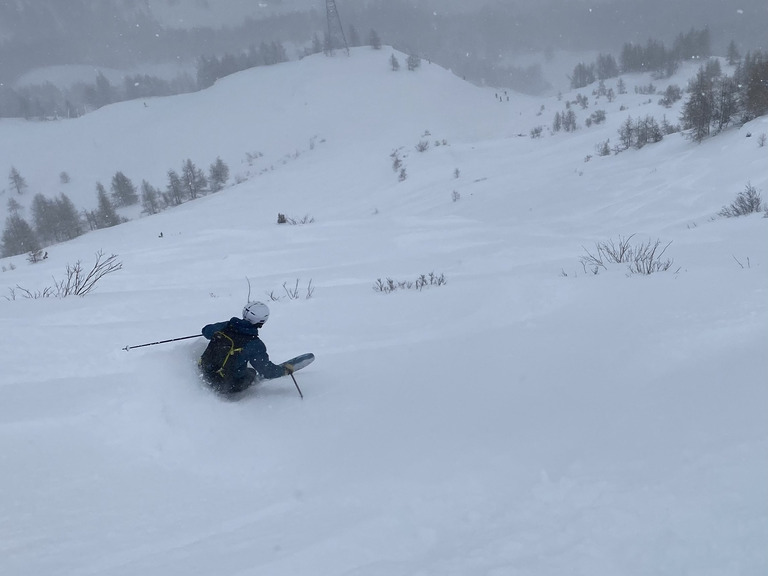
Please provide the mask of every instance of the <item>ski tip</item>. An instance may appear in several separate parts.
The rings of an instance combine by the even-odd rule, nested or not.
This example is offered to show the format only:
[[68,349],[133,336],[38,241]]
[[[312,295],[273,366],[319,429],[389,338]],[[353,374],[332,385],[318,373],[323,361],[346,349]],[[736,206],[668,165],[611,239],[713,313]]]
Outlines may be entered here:
[[314,354],[310,353],[306,353],[293,358],[283,363],[284,364],[291,364],[294,368],[294,370],[299,370],[305,367],[311,363],[315,360]]

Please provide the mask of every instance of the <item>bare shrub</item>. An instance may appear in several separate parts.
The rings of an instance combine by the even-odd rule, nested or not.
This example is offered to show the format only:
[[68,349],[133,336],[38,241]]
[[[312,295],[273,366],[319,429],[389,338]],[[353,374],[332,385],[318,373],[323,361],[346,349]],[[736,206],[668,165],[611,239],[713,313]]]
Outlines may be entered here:
[[390,154],[390,158],[392,158],[392,168],[394,172],[398,172],[403,164],[399,149],[394,151]]
[[396,281],[391,278],[387,278],[383,282],[379,277],[374,284],[373,289],[375,291],[383,293],[390,293],[400,289],[408,289],[413,287],[413,283],[409,281]]
[[306,214],[303,218],[297,219],[288,217],[284,214],[278,213],[277,223],[280,224],[301,225],[313,223],[316,222],[314,218]]
[[663,257],[671,242],[662,247],[660,240],[653,241],[649,239],[648,241],[633,245],[631,241],[635,234],[626,237],[619,236],[619,240],[596,243],[594,251],[585,250],[586,255],[580,259],[585,272],[597,275],[601,269],[607,270],[609,264],[627,264],[630,274],[637,274],[648,275],[656,272],[669,270],[674,260]]
[[633,250],[633,256],[632,260],[629,264],[630,273],[636,274],[649,275],[656,272],[666,271],[674,264],[672,259],[665,259],[664,255],[671,242],[667,243],[662,249],[660,239],[653,242],[649,239],[648,241],[637,246]]
[[629,261],[631,257],[632,249],[630,242],[634,235],[631,235],[626,238],[619,236],[618,241],[610,240],[606,242],[596,243],[594,253],[584,248],[586,255],[581,257],[580,261],[586,272],[590,270],[596,275],[598,268],[607,269],[607,263],[625,263]]
[[[12,301],[17,300],[17,296],[27,299],[34,299],[47,298],[55,295],[53,287],[47,287],[42,290],[29,290],[18,285],[14,288],[9,288],[9,294],[3,297],[7,300]],[[19,293],[17,295],[17,289]]]
[[117,260],[117,255],[113,254],[104,259],[104,252],[100,251],[96,253],[96,261],[91,269],[87,270],[82,267],[82,263],[78,260],[74,265],[66,265],[66,277],[58,282],[54,277],[54,285],[38,290],[30,290],[17,285],[15,289],[10,289],[10,296],[6,296],[6,300],[15,300],[17,295],[16,289],[23,298],[35,299],[51,297],[62,298],[72,295],[79,296],[84,296],[92,291],[100,280],[107,275],[122,269],[122,262]]
[[420,152],[424,152],[429,149],[430,143],[429,145],[429,141],[425,140],[422,140],[418,142],[418,143],[415,147],[416,151]]
[[[745,265],[734,256],[736,255],[732,255],[733,258],[736,262],[741,268],[741,269],[745,269]],[[751,270],[751,263],[749,257],[747,257],[746,260],[747,264],[746,268]]]
[[292,287],[288,285],[287,281],[282,284],[284,295],[275,294],[274,290],[266,293],[267,297],[272,301],[279,301],[287,297],[290,300],[299,300],[303,292],[305,299],[309,299],[313,296],[315,288],[312,285],[312,279],[310,279],[304,292],[300,289],[300,279],[296,279],[295,283]]
[[384,293],[391,293],[400,290],[414,289],[420,291],[428,287],[445,285],[447,283],[444,274],[437,275],[431,271],[429,274],[422,274],[413,281],[398,281],[388,277],[384,280],[378,278],[373,286],[373,291]]
[[32,264],[37,263],[43,260],[48,258],[48,252],[41,249],[29,252],[27,256],[27,261]]
[[79,260],[73,265],[67,265],[66,270],[66,278],[61,281],[54,281],[57,297],[62,298],[70,295],[83,296],[92,291],[97,283],[105,276],[118,270],[122,269],[122,262],[117,260],[117,255],[113,254],[106,258],[101,250],[96,253],[96,261],[93,266],[89,271],[84,270]]
[[736,199],[728,206],[724,206],[718,214],[724,217],[737,217],[747,215],[751,213],[762,211],[762,200],[760,194],[754,186],[748,183],[743,191],[737,194]]

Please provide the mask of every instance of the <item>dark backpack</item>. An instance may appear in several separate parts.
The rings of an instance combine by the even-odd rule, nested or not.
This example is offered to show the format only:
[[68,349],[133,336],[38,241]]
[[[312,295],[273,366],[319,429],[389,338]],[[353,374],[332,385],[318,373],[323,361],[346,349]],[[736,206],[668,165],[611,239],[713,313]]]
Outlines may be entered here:
[[200,358],[200,365],[204,374],[210,378],[221,381],[226,381],[232,379],[235,365],[233,356],[241,352],[245,344],[252,339],[249,336],[235,333],[227,333],[226,329],[214,333],[207,347]]

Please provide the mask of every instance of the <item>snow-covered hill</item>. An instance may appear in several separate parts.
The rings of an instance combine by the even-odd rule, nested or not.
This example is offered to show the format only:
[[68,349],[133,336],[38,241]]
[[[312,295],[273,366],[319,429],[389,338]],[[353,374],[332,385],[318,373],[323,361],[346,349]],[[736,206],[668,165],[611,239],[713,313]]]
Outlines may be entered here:
[[[415,72],[388,70],[390,52],[360,49],[349,58],[315,57],[231,76],[202,93],[109,106],[77,120],[50,123],[0,122],[0,157],[25,175],[32,194],[66,192],[80,207],[94,207],[96,180],[106,184],[116,171],[164,187],[166,172],[188,158],[202,166],[222,157],[241,184],[170,210],[47,248],[50,258],[32,266],[21,257],[2,260],[0,322],[5,344],[0,349],[0,574],[196,574],[313,575],[452,574],[531,575],[764,574],[768,568],[766,376],[768,372],[768,219],[713,217],[749,183],[768,195],[767,150],[756,139],[768,130],[766,117],[696,145],[675,134],[645,148],[600,158],[594,146],[610,137],[628,116],[677,117],[651,97],[632,93],[648,77],[625,77],[630,93],[610,102],[590,96],[575,133],[549,134],[552,117],[576,96],[502,99],[426,62]],[[289,379],[263,383],[235,402],[222,401],[199,384],[195,363],[206,343],[196,339],[124,352],[122,347],[199,333],[202,325],[240,314],[249,278],[253,297],[268,300],[273,314],[261,334],[276,362],[310,350],[317,361],[296,375],[305,397],[302,402]],[[628,275],[623,265],[592,275],[580,265],[584,247],[630,235],[670,244],[671,270],[646,276]],[[97,250],[118,254],[124,269],[106,276],[86,298],[24,299],[20,288],[42,290],[78,259],[89,267]],[[446,285],[384,294],[373,290],[376,279],[410,280],[431,272],[445,275]],[[307,225],[276,225],[277,213],[315,219]],[[398,149],[408,177],[400,182],[389,154]],[[587,115],[605,109],[606,122],[585,128]],[[528,137],[535,126],[544,126],[542,139]],[[672,81],[684,86],[690,67]],[[298,300],[284,295],[298,283]]]

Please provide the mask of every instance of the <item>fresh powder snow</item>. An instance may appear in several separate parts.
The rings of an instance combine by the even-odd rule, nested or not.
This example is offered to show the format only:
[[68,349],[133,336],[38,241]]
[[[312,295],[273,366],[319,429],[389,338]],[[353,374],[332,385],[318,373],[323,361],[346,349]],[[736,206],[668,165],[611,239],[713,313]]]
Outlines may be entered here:
[[[389,69],[390,50],[361,49],[241,72],[200,93],[113,104],[78,119],[47,122],[0,120],[0,158],[23,174],[30,188],[21,197],[7,187],[0,199],[2,221],[13,196],[29,219],[32,195],[66,193],[81,210],[96,207],[96,181],[108,186],[115,171],[164,189],[168,173],[188,158],[204,170],[220,156],[232,170],[226,189],[149,217],[125,208],[129,222],[45,248],[49,258],[32,265],[22,256],[2,259],[0,279],[0,574],[37,575],[504,576],[766,575],[768,569],[768,220],[761,214],[723,219],[716,214],[750,183],[768,200],[768,149],[757,142],[768,127],[766,116],[696,144],[676,133],[640,149],[599,157],[599,142],[618,143],[618,127],[630,116],[678,119],[682,101],[668,110],[632,88],[650,82],[646,75],[624,75],[629,92],[610,102],[592,95],[593,86],[557,97],[497,96],[495,89],[476,87],[427,60],[415,71]],[[275,363],[309,351],[318,358],[296,375],[303,401],[289,377],[261,383],[233,401],[217,397],[199,381],[196,364],[206,340],[193,339],[124,351],[123,347],[198,334],[203,325],[241,314],[251,282],[251,298],[268,302],[272,316],[260,333]],[[623,263],[595,271],[581,261],[596,245],[633,236],[632,242],[659,242],[672,266],[651,275],[630,274]],[[64,278],[67,265],[91,266],[97,252],[117,255],[123,269],[103,277],[85,297],[24,298]],[[551,133],[552,117],[579,93],[589,98],[586,111],[572,103],[580,128],[573,133]],[[446,283],[381,292],[376,281],[410,283],[431,272]],[[687,64],[669,81],[684,87],[697,68]],[[584,120],[600,108],[607,121],[587,127]],[[306,224],[277,225],[278,212]],[[401,160],[405,178],[392,168],[394,152]]]

